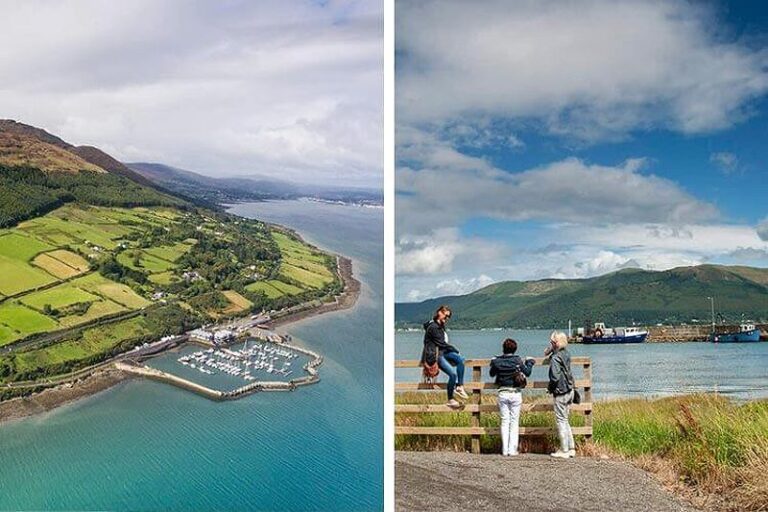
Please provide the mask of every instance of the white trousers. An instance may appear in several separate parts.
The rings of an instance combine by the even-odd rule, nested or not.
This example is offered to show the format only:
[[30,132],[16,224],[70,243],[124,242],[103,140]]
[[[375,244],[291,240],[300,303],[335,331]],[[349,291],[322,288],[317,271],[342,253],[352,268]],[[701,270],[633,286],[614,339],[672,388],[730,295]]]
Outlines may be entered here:
[[522,402],[522,395],[520,392],[500,391],[498,395],[498,402],[501,419],[502,452],[504,456],[518,453],[519,435],[519,425],[520,413]]
[[569,393],[554,397],[554,409],[555,417],[560,443],[560,450],[564,452],[576,449],[573,436],[569,422],[569,406],[573,399],[573,389]]

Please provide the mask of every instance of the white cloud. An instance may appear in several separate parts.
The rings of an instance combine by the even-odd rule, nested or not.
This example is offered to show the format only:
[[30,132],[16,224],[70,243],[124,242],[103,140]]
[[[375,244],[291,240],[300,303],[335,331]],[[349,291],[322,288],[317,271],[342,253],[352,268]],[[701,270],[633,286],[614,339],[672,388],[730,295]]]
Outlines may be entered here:
[[710,162],[716,165],[725,175],[731,174],[737,170],[739,166],[739,159],[735,154],[727,152],[718,152],[710,154]]
[[768,241],[768,217],[759,222],[756,228],[756,232],[760,239],[764,241]]
[[456,257],[463,250],[463,246],[458,242],[458,237],[454,230],[446,231],[438,231],[430,235],[421,237],[405,236],[399,240],[396,250],[397,270],[403,274],[432,274],[449,272]]
[[481,264],[503,256],[505,252],[494,242],[477,238],[463,238],[455,228],[438,228],[425,235],[415,235],[405,234],[397,240],[396,251],[396,262],[397,272],[402,275],[446,274],[453,271],[455,265],[468,263]]
[[84,0],[60,2],[4,1],[0,29],[7,41],[24,41],[18,45],[5,44],[0,50],[0,115],[45,128],[72,143],[97,145],[124,160],[153,160],[214,175],[267,174],[314,182],[342,181],[347,185],[379,186],[382,173],[383,61],[381,4],[375,1],[303,2],[258,1],[211,2],[178,0],[115,2]]
[[485,287],[495,282],[495,280],[489,276],[484,274],[479,276],[463,280],[455,278],[438,282],[435,291],[441,295],[460,295],[469,293]]
[[750,262],[759,260],[768,261],[768,249],[764,249],[744,248],[740,247],[728,254],[728,256],[737,260],[748,261]]
[[675,223],[696,222],[716,218],[719,212],[712,204],[696,199],[670,180],[641,172],[645,164],[644,159],[630,159],[617,166],[589,164],[579,159],[571,158],[515,173],[506,172],[494,167],[484,159],[468,156],[421,132],[412,130],[401,136],[398,157],[411,165],[397,169],[396,186],[399,193],[397,211],[399,229],[408,232],[418,232],[440,223],[454,223],[470,217],[487,217],[513,221],[538,220],[578,222],[648,222]]
[[768,50],[755,48],[729,37],[718,29],[713,12],[705,4],[680,1],[613,0],[555,1],[546,4],[533,0],[488,0],[468,2],[457,0],[434,0],[421,2],[400,2],[397,12],[397,49],[402,55],[398,71],[398,122],[438,124],[460,119],[465,123],[490,116],[533,120],[549,132],[588,141],[620,138],[635,129],[667,128],[685,133],[701,133],[726,128],[748,116],[751,102],[768,91]]

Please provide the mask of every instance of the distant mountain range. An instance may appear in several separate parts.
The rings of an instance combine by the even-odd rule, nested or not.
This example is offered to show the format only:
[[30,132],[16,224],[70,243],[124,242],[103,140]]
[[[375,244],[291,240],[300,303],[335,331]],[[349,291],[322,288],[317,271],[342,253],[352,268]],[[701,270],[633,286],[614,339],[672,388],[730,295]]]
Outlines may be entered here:
[[590,279],[549,279],[534,281],[508,281],[491,285],[466,295],[440,297],[417,303],[396,303],[396,323],[398,327],[416,326],[429,319],[440,304],[449,304],[453,309],[451,326],[455,328],[484,328],[497,327],[520,328],[563,328],[570,319],[575,327],[600,322],[615,325],[670,323],[711,322],[709,297],[714,297],[718,318],[732,323],[745,319],[768,322],[768,269],[738,266],[700,265],[661,271],[627,269]]
[[202,175],[194,172],[156,163],[144,163],[138,162],[127,164],[130,169],[157,184],[188,197],[196,197],[212,203],[221,204],[245,201],[276,199],[313,198],[319,200],[368,205],[382,205],[384,196],[380,190],[308,185],[256,175],[239,177],[217,178]]

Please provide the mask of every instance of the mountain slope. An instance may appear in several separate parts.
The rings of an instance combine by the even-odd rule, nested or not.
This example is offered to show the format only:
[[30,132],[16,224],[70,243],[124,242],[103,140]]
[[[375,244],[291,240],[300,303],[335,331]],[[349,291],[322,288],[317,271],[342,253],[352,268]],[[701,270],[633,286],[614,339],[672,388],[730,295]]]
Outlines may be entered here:
[[76,147],[43,130],[11,120],[0,120],[0,227],[12,226],[23,220],[43,214],[68,202],[74,201],[86,204],[106,206],[186,206],[186,201],[170,195],[108,155],[97,149],[89,146]]
[[399,326],[418,324],[429,318],[439,304],[449,304],[455,309],[453,327],[561,327],[571,320],[577,325],[600,321],[615,324],[671,322],[688,322],[695,318],[706,322],[710,317],[709,295],[715,297],[717,310],[725,320],[737,321],[744,317],[754,320],[768,320],[768,269],[709,265],[682,267],[660,272],[629,269],[589,279],[571,280],[551,280],[497,283],[467,295],[442,297],[418,303],[400,303],[396,305],[396,321]]

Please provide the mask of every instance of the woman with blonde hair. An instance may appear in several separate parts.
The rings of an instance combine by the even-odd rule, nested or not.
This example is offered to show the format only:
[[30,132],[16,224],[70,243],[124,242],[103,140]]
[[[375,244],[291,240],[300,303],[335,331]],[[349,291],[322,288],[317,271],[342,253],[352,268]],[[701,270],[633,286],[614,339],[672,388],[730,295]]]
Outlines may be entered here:
[[550,344],[545,351],[545,357],[550,356],[548,393],[553,394],[554,410],[560,443],[560,449],[550,455],[556,458],[570,458],[575,457],[575,443],[569,421],[569,407],[574,398],[574,381],[571,369],[571,355],[567,349],[568,339],[565,333],[556,331],[550,335]]

